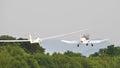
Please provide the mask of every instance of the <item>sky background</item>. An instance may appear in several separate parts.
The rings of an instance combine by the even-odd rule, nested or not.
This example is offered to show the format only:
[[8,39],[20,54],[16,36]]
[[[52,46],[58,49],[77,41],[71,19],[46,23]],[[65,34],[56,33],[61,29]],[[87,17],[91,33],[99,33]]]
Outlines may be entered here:
[[11,35],[17,37],[24,37],[28,38],[28,34],[30,33],[35,37],[39,36],[39,37],[43,38],[45,37],[57,35],[71,32],[84,29],[88,29],[88,30],[72,35],[65,37],[60,38],[60,39],[64,39],[75,40],[73,39],[79,40],[79,35],[82,34],[90,34],[91,38],[95,38],[110,39],[111,43],[115,44],[119,44],[120,32],[120,9],[120,0],[0,0],[0,35],[7,34],[7,35]]

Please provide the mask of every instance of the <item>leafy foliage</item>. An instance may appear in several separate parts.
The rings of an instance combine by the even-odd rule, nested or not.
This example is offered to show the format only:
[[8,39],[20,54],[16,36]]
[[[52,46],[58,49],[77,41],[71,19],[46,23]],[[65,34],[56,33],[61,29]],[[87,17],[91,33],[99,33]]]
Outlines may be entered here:
[[111,57],[115,56],[119,56],[120,54],[120,47],[116,47],[113,45],[109,45],[111,46],[106,47],[108,48],[100,49],[99,52],[97,52],[91,55],[91,56],[95,56],[93,57],[98,56],[111,56]]
[[17,38],[7,35],[2,35],[1,37],[0,35],[0,40],[15,40]]
[[[79,53],[75,53],[71,51],[68,51],[63,54],[57,53],[51,54],[53,55],[45,54],[44,55],[44,51],[45,49],[41,47],[40,48],[38,44],[31,44],[28,42],[26,43],[8,43],[0,44],[0,68],[119,68],[120,66],[120,47],[116,47],[113,45],[106,47],[108,48],[101,49],[97,52],[93,54],[88,57],[86,57]],[[15,38],[10,36],[10,37],[8,36],[6,37],[9,37],[9,39],[15,39]],[[1,36],[3,37],[0,37],[0,39],[1,39],[5,37],[7,36]],[[21,38],[19,39],[24,39],[22,38]]]
[[[30,53],[34,54],[32,53],[38,53],[36,52],[43,53],[44,53],[45,49],[40,46],[38,45],[40,44],[30,44],[30,42],[20,42],[15,44],[17,44],[17,45],[23,48],[26,52]],[[2,35],[1,37],[0,35],[0,40],[15,40],[17,39],[14,37],[6,35]],[[4,45],[2,46],[6,45],[10,45],[11,44],[11,45],[15,43],[1,43],[0,44],[1,46]],[[16,40],[28,40],[24,38],[20,38],[18,39]]]

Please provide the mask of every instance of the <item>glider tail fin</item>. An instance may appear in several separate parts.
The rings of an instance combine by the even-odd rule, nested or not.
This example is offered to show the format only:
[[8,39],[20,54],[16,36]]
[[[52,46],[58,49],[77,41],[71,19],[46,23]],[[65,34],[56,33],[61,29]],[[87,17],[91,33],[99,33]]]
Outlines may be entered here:
[[29,36],[30,43],[32,43],[32,37],[30,33]]

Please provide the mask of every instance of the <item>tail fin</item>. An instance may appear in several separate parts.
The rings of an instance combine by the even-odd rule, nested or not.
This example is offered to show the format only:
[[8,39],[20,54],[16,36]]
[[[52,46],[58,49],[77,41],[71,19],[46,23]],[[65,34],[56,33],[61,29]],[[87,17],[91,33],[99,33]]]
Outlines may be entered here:
[[29,36],[30,43],[32,43],[32,38],[30,33]]

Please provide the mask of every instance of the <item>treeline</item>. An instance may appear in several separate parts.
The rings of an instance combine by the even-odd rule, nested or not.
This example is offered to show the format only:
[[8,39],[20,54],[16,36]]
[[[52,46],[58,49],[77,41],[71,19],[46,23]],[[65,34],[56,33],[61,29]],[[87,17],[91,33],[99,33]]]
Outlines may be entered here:
[[[29,42],[27,43],[0,43],[0,68],[119,68],[120,66],[120,47],[116,47],[113,45],[108,46],[107,48],[101,49],[97,52],[93,54],[88,57],[86,57],[79,53],[75,53],[71,51],[68,51],[63,54],[57,53],[55,53],[51,55],[48,54],[50,53],[44,54],[45,50],[45,49],[41,47],[37,44],[30,44]],[[7,37],[9,37],[8,35]],[[1,40],[1,36],[0,38]],[[13,38],[12,36],[11,38]],[[15,37],[14,39],[16,39]]]
[[[19,46],[24,49],[27,53],[44,53],[45,51],[45,49],[40,46],[38,45],[40,44],[35,43],[37,44],[32,44],[29,42],[21,42],[17,43],[19,42],[15,43],[6,43],[2,42],[1,41],[0,46],[10,45],[15,44]],[[0,35],[0,40],[28,40],[25,38],[19,38],[17,39],[14,37],[6,35],[2,35],[1,37]]]

